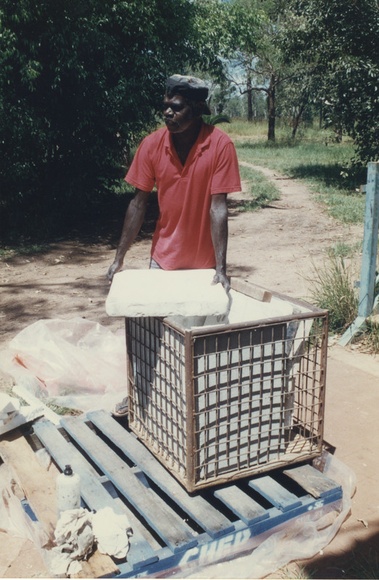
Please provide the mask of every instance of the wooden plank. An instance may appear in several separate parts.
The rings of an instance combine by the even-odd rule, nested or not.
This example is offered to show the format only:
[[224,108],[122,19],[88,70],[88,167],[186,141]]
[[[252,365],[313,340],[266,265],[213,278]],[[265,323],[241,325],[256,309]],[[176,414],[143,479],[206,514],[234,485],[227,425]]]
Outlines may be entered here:
[[261,287],[239,278],[231,277],[231,288],[236,291],[244,294],[257,300],[264,302],[271,302],[272,296],[271,292]]
[[87,414],[89,420],[153,481],[170,497],[174,499],[177,504],[212,537],[217,537],[233,530],[235,525],[200,495],[190,496],[186,491],[154,457],[143,444],[138,441],[131,433],[127,431],[105,411],[96,411]]
[[74,471],[80,475],[81,481],[81,495],[86,505],[93,511],[97,511],[105,507],[111,507],[115,513],[126,514],[133,529],[133,535],[130,539],[130,548],[127,559],[134,568],[138,568],[149,564],[157,560],[156,554],[148,542],[142,535],[139,530],[138,522],[130,510],[120,502],[116,502],[106,490],[95,472],[81,454],[73,445],[69,443],[53,424],[48,420],[38,422],[34,426],[34,431],[37,436],[62,470],[66,464],[71,464]]
[[311,465],[304,465],[283,471],[284,474],[296,482],[307,492],[316,498],[326,497],[334,493],[339,486],[333,481],[325,476]]
[[260,494],[274,506],[284,512],[295,508],[296,507],[301,505],[301,501],[292,493],[283,487],[277,482],[269,476],[264,476],[249,481],[249,486]]
[[67,417],[62,419],[62,423],[67,432],[72,436],[95,463],[107,476],[122,494],[134,507],[162,539],[173,552],[182,551],[197,545],[197,540],[193,532],[179,516],[156,494],[144,486],[117,454],[106,445],[85,423],[81,417]]
[[249,525],[268,518],[269,516],[269,512],[257,502],[251,498],[239,488],[234,485],[233,486],[222,488],[215,491],[214,496],[225,504],[230,509],[245,523]]

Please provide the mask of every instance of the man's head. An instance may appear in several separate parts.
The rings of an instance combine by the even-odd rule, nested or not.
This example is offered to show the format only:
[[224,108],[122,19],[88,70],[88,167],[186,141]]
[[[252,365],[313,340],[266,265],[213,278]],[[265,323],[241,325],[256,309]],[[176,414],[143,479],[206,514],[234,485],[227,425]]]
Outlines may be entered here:
[[176,95],[182,96],[193,109],[195,115],[210,115],[211,112],[206,102],[208,95],[208,88],[205,83],[201,79],[194,77],[175,74],[168,78],[166,82],[166,97],[171,98]]

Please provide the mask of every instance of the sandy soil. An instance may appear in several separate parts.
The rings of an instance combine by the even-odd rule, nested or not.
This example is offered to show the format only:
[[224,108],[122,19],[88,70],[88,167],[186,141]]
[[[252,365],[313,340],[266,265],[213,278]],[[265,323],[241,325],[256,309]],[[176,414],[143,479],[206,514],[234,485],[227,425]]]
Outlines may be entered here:
[[[295,297],[308,298],[315,265],[319,266],[324,262],[328,249],[338,243],[352,244],[362,238],[363,228],[342,226],[327,216],[312,198],[312,194],[301,184],[274,171],[251,166],[260,170],[277,184],[281,193],[281,200],[255,213],[242,212],[238,209],[246,198],[246,193],[230,196],[230,237],[228,259],[229,275],[243,278],[265,287]],[[105,274],[114,257],[115,245],[100,236],[94,240],[73,239],[54,244],[45,252],[32,255],[8,257],[0,262],[0,317],[1,325],[0,348],[4,347],[21,330],[39,319],[83,317],[117,329],[123,325],[123,320],[107,318],[104,305],[109,286]],[[9,537],[0,530],[0,577],[47,577],[42,561],[30,542]],[[150,241],[149,235],[143,235],[133,246],[127,256],[126,267],[135,268],[148,268]],[[0,389],[12,384],[12,378],[0,375]],[[117,238],[120,232],[113,232]]]

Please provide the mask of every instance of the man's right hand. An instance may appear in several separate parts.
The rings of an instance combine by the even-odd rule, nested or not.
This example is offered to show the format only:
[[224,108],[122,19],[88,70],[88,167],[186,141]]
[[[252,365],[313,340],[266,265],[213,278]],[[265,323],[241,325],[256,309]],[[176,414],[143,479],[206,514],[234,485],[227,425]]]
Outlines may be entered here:
[[106,275],[107,279],[108,279],[109,283],[111,283],[115,274],[121,270],[123,263],[118,260],[115,260],[111,266],[110,266]]

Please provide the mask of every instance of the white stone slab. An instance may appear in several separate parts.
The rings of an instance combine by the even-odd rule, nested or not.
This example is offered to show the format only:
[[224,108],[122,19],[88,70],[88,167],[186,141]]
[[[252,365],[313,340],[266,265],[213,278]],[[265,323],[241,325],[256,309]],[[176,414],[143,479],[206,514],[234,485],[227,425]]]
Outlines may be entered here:
[[169,271],[154,269],[148,270],[125,270],[118,273],[114,276],[110,290],[106,300],[106,311],[109,316],[136,317],[144,317],[153,316],[162,317],[179,315],[184,316],[199,316],[222,315],[228,311],[228,297],[221,284],[211,285],[215,273],[214,269]]

